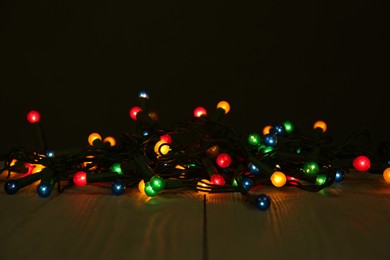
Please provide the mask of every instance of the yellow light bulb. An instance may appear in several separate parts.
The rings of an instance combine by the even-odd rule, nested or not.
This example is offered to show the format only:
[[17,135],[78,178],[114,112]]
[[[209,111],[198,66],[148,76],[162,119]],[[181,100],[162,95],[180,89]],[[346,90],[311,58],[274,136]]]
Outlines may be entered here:
[[281,187],[285,185],[287,180],[286,176],[283,172],[277,171],[276,171],[271,175],[271,179],[270,177],[272,184],[276,187]]
[[110,143],[108,144],[112,147],[116,145],[116,141],[114,137],[110,136],[106,136],[108,137],[105,137],[103,141],[107,143]]
[[88,137],[88,143],[92,146],[93,146],[93,142],[98,139],[98,140],[102,140],[102,138],[100,134],[95,132],[93,133],[91,133]]
[[315,129],[319,128],[323,131],[321,132],[326,132],[327,128],[327,126],[326,122],[322,121],[323,120],[320,120],[316,121],[313,125],[313,129]]
[[217,108],[222,108],[225,112],[226,115],[230,110],[230,104],[226,101],[221,101],[217,104]]
[[158,155],[164,155],[168,153],[170,149],[170,148],[169,144],[165,141],[163,140],[161,140],[157,142],[154,147],[154,152]]
[[390,167],[389,167],[385,169],[383,173],[383,176],[386,182],[389,183],[390,183]]
[[141,180],[138,185],[138,188],[141,194],[146,195],[145,190],[144,192],[145,187],[145,183],[144,180]]

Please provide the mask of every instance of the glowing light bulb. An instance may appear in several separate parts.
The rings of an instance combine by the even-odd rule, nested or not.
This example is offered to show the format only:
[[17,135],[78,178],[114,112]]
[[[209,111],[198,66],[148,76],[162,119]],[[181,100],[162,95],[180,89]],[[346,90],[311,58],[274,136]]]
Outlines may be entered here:
[[365,171],[369,170],[370,166],[371,166],[370,161],[368,157],[363,155],[362,155],[355,157],[355,159],[353,161],[353,167],[357,170],[361,172],[365,172]]
[[138,106],[135,106],[131,108],[129,112],[129,115],[131,119],[136,120],[137,120],[137,116],[138,112],[142,111],[142,108]]
[[145,183],[145,187],[144,190],[146,195],[150,197],[156,196],[158,193],[158,191],[155,191],[152,187],[150,182],[146,182],[148,183]]
[[199,106],[195,108],[193,112],[194,117],[198,117],[198,118],[202,116],[206,116],[207,114],[207,112],[205,108],[201,106]]
[[245,191],[249,191],[252,187],[253,183],[253,180],[251,178],[247,177],[243,177],[241,181],[242,185],[242,187]]
[[45,198],[49,196],[51,194],[52,188],[50,184],[51,183],[45,182],[41,182],[37,187],[37,192],[40,197]]
[[220,101],[219,103],[218,101],[217,108],[222,108],[225,112],[226,115],[230,110],[230,104],[226,101]]
[[335,175],[335,182],[338,183],[342,181],[344,179],[345,175],[343,170],[341,169],[337,169]]
[[249,163],[248,168],[248,169],[251,174],[255,174],[256,175],[260,173],[260,169],[254,164],[253,163]]
[[125,192],[126,188],[126,187],[123,181],[119,180],[117,180],[113,182],[111,188],[113,194],[118,196],[123,194]]
[[370,169],[371,165],[370,159],[367,156],[361,155],[358,156],[354,158],[356,159],[353,159],[352,164],[355,169],[361,172],[369,171],[367,170]]
[[257,146],[261,144],[261,137],[260,135],[256,133],[253,133],[248,136],[248,143],[253,146]]
[[262,133],[264,134],[262,135],[266,135],[269,134],[272,127],[271,125],[268,125],[264,127]]
[[283,172],[277,171],[275,171],[271,176],[270,178],[272,183],[275,187],[281,187],[285,185],[287,180],[286,176]]
[[102,139],[101,135],[99,133],[95,132],[91,133],[88,137],[88,142],[92,147],[93,145],[93,143],[97,140],[101,141]]
[[114,137],[110,136],[108,136],[104,138],[103,141],[103,142],[107,143],[112,147],[114,147],[116,145],[116,141]]
[[223,176],[217,173],[216,173],[212,175],[210,179],[211,183],[215,185],[225,185],[225,180]]
[[156,175],[149,180],[151,186],[154,191],[159,192],[165,188],[165,181],[163,177]]
[[306,162],[303,166],[302,170],[308,175],[315,175],[317,174],[319,170],[319,166],[316,162],[312,161],[307,161],[309,162]]
[[148,99],[149,97],[149,95],[147,91],[143,90],[141,90],[140,92],[139,90],[138,97],[141,98]]
[[32,124],[36,123],[40,121],[40,114],[39,112],[35,110],[32,110],[27,113],[27,120]]
[[264,135],[261,141],[264,145],[273,147],[274,146],[277,144],[277,136],[274,134],[270,133],[265,135]]
[[283,124],[285,128],[286,133],[288,133],[288,134],[293,132],[294,130],[294,125],[289,121],[287,120],[283,122]]
[[262,211],[266,210],[270,207],[271,201],[269,197],[265,194],[261,194],[257,196],[256,197],[255,202],[258,209],[260,209]]
[[116,174],[122,175],[123,173],[121,166],[121,163],[117,162],[117,163],[112,164],[110,168],[110,171],[113,172],[118,173]]
[[139,190],[141,194],[146,195],[145,190],[145,184],[144,180],[141,180],[138,185],[138,190]]
[[386,168],[383,172],[383,177],[387,183],[390,183],[390,167]]
[[327,176],[328,175],[324,173],[320,173],[316,178],[316,184],[318,185],[322,185],[326,183]]
[[222,168],[226,168],[229,167],[232,161],[231,156],[227,153],[221,153],[217,156],[216,161],[217,165]]
[[73,177],[73,181],[76,186],[80,186],[81,187],[86,185],[87,183],[87,176],[86,172],[82,171],[79,171],[75,173]]
[[220,151],[220,147],[217,145],[215,145],[211,147],[206,150],[206,154],[211,157],[214,158],[218,155]]
[[172,142],[172,139],[170,135],[169,134],[165,134],[160,136],[160,140],[165,142],[169,144],[173,143]]
[[274,126],[270,129],[270,133],[272,133],[278,136],[284,136],[286,132],[285,128],[283,124],[278,124]]
[[313,129],[315,129],[319,128],[323,131],[321,132],[326,132],[327,128],[327,126],[326,122],[322,121],[323,120],[320,120],[316,121],[313,125]]
[[154,147],[154,152],[158,155],[164,155],[168,153],[170,149],[170,147],[168,143],[163,140],[161,140],[157,142]]

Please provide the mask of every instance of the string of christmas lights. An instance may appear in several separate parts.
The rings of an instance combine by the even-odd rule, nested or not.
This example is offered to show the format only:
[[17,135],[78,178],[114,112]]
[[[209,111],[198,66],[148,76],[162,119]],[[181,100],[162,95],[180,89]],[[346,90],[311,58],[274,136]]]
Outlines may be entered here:
[[8,175],[3,187],[7,194],[14,194],[26,186],[37,183],[36,190],[38,195],[43,198],[49,197],[56,186],[59,193],[65,192],[64,186],[84,186],[91,183],[102,182],[110,184],[112,193],[118,196],[124,194],[128,188],[136,188],[144,195],[152,197],[168,189],[181,189],[192,190],[204,194],[230,192],[239,192],[260,210],[266,210],[270,207],[271,199],[267,194],[254,192],[254,188],[271,185],[276,188],[293,187],[312,192],[317,192],[335,183],[342,182],[346,173],[352,168],[362,172],[380,173],[390,184],[390,170],[388,162],[390,154],[390,143],[382,143],[378,152],[374,154],[365,148],[360,148],[350,142],[356,137],[363,136],[370,140],[370,132],[366,129],[358,129],[352,132],[340,143],[335,144],[327,133],[327,123],[321,120],[315,121],[310,135],[302,135],[289,120],[278,124],[264,126],[262,133],[254,132],[243,138],[226,122],[231,105],[226,101],[220,101],[210,115],[204,107],[199,106],[194,109],[192,118],[175,123],[170,129],[162,129],[159,125],[157,114],[148,110],[149,93],[141,90],[138,94],[139,105],[132,107],[129,111],[130,118],[136,121],[137,125],[133,133],[124,133],[118,138],[108,136],[104,138],[98,133],[91,133],[88,137],[88,146],[76,152],[58,154],[54,151],[49,150],[40,125],[40,115],[38,111],[32,110],[27,113],[27,120],[36,126],[39,139],[42,145],[41,149],[33,150],[20,147],[15,148],[1,158],[5,167],[0,171]]

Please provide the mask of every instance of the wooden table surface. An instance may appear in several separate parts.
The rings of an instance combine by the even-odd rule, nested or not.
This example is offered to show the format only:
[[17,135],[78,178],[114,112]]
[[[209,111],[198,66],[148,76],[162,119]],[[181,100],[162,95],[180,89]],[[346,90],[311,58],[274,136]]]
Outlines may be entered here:
[[290,187],[277,188],[268,186],[256,188],[253,193],[266,193],[272,200],[269,210],[261,211],[245,200],[240,193],[209,194],[205,196],[196,192],[165,190],[155,197],[149,198],[135,190],[127,189],[125,194],[118,196],[112,194],[109,186],[102,184],[88,185],[84,187],[72,187],[59,194],[55,189],[49,198],[42,198],[37,195],[34,185],[27,186],[14,195],[6,194],[3,187],[7,175],[1,174],[0,205],[0,229],[2,238],[0,244],[0,259],[198,259],[362,259],[390,259],[389,245],[390,227],[390,184],[386,183],[381,175],[352,171],[347,173],[344,180],[318,192],[312,192]]

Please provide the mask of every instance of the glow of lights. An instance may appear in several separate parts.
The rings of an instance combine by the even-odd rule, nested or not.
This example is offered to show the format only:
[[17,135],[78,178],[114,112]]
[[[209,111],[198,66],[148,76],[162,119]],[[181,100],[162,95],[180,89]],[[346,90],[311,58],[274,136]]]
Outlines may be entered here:
[[142,90],[140,92],[139,90],[138,97],[141,98],[148,99],[149,97],[149,95],[146,91]]
[[230,110],[230,104],[226,101],[220,101],[219,103],[218,101],[217,108],[222,108],[225,112],[226,115]]
[[130,118],[134,120],[138,120],[137,117],[138,112],[142,111],[142,108],[139,106],[135,106],[131,108],[129,112],[129,114]]
[[277,171],[276,171],[271,175],[270,179],[272,183],[275,187],[281,187],[285,185],[287,180],[286,176],[283,172]]
[[357,170],[361,172],[364,172],[370,169],[371,164],[369,158],[367,156],[361,155],[356,157],[355,158],[353,161],[353,167]]
[[227,153],[221,153],[217,156],[216,161],[217,165],[222,168],[226,168],[229,167],[232,161],[231,156]]
[[86,172],[80,171],[79,171],[75,173],[73,177],[73,181],[76,186],[80,186],[81,187],[86,185],[87,183],[87,179]]
[[116,145],[116,141],[114,137],[110,136],[108,136],[104,138],[103,141],[103,142],[107,143],[112,147],[114,147]]
[[164,155],[168,153],[170,149],[170,147],[168,143],[163,140],[161,140],[157,142],[156,143],[154,147],[154,152],[158,155]]
[[283,122],[283,124],[285,128],[286,133],[288,133],[288,134],[293,132],[294,128],[294,125],[289,121],[287,120]]
[[40,116],[39,112],[35,110],[32,110],[27,113],[27,120],[32,124],[36,123],[40,121]]
[[253,133],[248,136],[248,143],[253,146],[257,146],[261,144],[261,137],[260,135],[256,133]]
[[306,162],[303,166],[302,170],[308,175],[315,175],[317,174],[319,170],[319,166],[316,162],[312,161],[307,161],[309,162]]
[[207,115],[207,111],[204,107],[200,106],[199,106],[195,108],[193,112],[194,117],[198,117],[199,118],[203,116],[206,116]]
[[386,168],[383,172],[383,177],[387,183],[390,183],[390,167]]
[[322,121],[323,120],[320,120],[316,121],[313,125],[313,129],[315,129],[319,128],[323,131],[321,132],[326,132],[327,128],[327,126],[326,122]]
[[216,173],[212,175],[210,179],[211,183],[215,185],[225,185],[225,180],[223,176],[217,173]]
[[151,186],[154,191],[159,192],[165,188],[165,182],[164,178],[157,175],[154,175],[149,181]]
[[172,142],[172,139],[170,135],[169,134],[165,134],[160,136],[160,140],[165,142],[169,144],[173,143]]
[[100,140],[101,142],[102,138],[101,135],[99,133],[95,132],[91,133],[88,137],[88,142],[92,147],[93,145],[93,144],[95,140]]
[[157,195],[158,193],[158,191],[155,191],[151,185],[151,184],[152,183],[148,182],[144,184],[146,185],[145,186],[144,191],[147,196],[152,197]]
[[138,184],[138,189],[141,194],[146,195],[145,190],[145,184],[144,180],[141,180]]
[[121,167],[121,163],[117,162],[117,163],[112,164],[110,168],[110,171],[113,172],[114,172],[120,175],[123,175],[123,172]]
[[268,125],[264,127],[262,133],[264,134],[262,135],[266,135],[269,134],[272,127],[271,125]]

